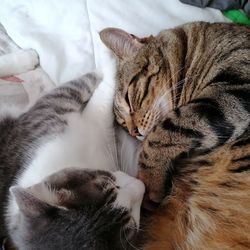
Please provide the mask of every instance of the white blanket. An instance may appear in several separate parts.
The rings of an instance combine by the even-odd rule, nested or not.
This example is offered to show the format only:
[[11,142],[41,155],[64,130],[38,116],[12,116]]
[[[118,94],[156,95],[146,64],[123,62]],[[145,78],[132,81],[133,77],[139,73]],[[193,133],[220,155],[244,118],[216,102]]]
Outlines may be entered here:
[[[69,0],[17,0],[1,0],[0,15],[0,21],[3,25],[12,39],[22,48],[33,48],[39,53],[41,66],[48,74],[55,84],[59,84],[79,76],[96,68],[104,72],[104,80],[101,85],[97,90],[91,101],[91,105],[96,112],[96,121],[101,120],[102,124],[93,122],[93,126],[97,126],[100,130],[104,139],[113,147],[114,141],[109,139],[112,134],[112,102],[115,86],[113,70],[115,63],[111,53],[105,47],[101,42],[99,38],[98,32],[106,27],[117,27],[125,30],[138,36],[147,36],[151,34],[156,34],[163,29],[173,27],[190,21],[201,20],[214,22],[217,21],[226,21],[219,11],[212,9],[201,9],[191,6],[185,5],[176,0]],[[32,88],[26,88],[26,93],[31,100],[37,99],[38,95],[35,90],[37,84],[33,84]],[[132,151],[126,156],[126,168],[134,164],[133,160],[127,161],[134,158]],[[125,147],[127,151],[129,147]]]

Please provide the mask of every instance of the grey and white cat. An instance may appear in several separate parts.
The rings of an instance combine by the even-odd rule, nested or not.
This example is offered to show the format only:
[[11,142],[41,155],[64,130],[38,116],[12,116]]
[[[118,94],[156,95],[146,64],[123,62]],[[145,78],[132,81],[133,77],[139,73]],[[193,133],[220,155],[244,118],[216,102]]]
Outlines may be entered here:
[[29,110],[16,117],[6,116],[0,118],[0,215],[0,233],[1,241],[8,236],[19,250],[86,249],[129,249],[129,242],[136,234],[139,226],[140,208],[144,192],[144,186],[142,182],[121,172],[113,172],[101,160],[97,171],[96,166],[82,164],[85,156],[84,152],[87,142],[91,147],[91,141],[86,142],[84,136],[86,119],[85,114],[87,103],[101,79],[96,73],[89,73],[78,79],[67,83],[40,98]]

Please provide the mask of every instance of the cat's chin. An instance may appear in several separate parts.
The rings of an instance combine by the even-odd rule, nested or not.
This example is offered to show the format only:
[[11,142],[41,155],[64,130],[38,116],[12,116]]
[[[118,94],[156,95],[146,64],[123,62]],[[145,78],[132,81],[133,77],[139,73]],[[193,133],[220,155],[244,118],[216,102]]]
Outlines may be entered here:
[[145,137],[146,136],[141,135],[140,136],[136,136],[136,138],[140,141],[144,141]]

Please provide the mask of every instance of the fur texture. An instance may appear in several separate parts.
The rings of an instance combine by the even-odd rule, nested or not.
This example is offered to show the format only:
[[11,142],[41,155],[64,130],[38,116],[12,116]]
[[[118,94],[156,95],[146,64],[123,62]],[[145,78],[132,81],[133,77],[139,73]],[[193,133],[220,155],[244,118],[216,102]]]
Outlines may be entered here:
[[[250,243],[249,224],[249,202],[247,198],[250,193],[248,184],[249,174],[249,137],[250,107],[249,103],[250,89],[250,28],[233,24],[196,22],[163,31],[157,36],[140,39],[121,30],[110,28],[103,30],[100,35],[105,44],[114,51],[118,59],[117,87],[114,105],[116,120],[132,135],[144,140],[139,158],[139,177],[146,185],[147,193],[145,205],[149,207],[164,200],[149,229],[152,242],[147,245],[146,249],[216,249],[249,248]],[[240,147],[234,147],[237,142]]]
[[[76,80],[67,83],[40,98],[31,108],[21,114],[14,117],[8,115],[1,117],[0,124],[1,135],[0,140],[0,145],[2,149],[0,153],[0,196],[1,200],[0,209],[0,220],[3,222],[0,227],[0,238],[10,237],[17,248],[21,250],[44,249],[120,249],[124,246],[129,247],[129,242],[138,232],[140,213],[140,207],[144,191],[144,186],[141,181],[120,172],[110,173],[114,169],[112,164],[107,164],[106,159],[109,152],[94,152],[93,147],[87,139],[86,133],[92,133],[91,126],[92,119],[86,121],[90,114],[87,105],[90,98],[101,80],[99,75],[95,73],[89,73]],[[85,158],[92,153],[97,158],[88,163]]]

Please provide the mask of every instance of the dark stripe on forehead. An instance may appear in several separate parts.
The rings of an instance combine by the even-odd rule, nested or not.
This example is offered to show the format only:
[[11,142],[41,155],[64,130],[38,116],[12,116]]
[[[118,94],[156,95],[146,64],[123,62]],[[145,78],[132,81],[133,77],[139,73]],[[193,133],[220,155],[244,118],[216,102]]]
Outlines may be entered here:
[[[149,77],[148,77],[144,84],[143,91],[143,95],[139,103],[139,107],[140,105],[141,107],[144,100],[147,96],[149,91],[149,87],[151,80],[153,76],[153,75]],[[140,95],[139,96],[140,98]]]
[[157,73],[150,75],[147,79],[144,84],[143,93],[143,95],[140,101],[140,106],[141,106],[144,100],[147,96],[149,92],[149,88],[153,77],[154,77],[159,73],[160,69],[159,70]]
[[[128,85],[127,90],[125,94],[125,100],[128,106],[132,108],[131,105],[132,99],[135,99],[138,91],[134,91],[136,87],[136,85],[137,85],[140,78],[144,73],[148,71],[149,62],[148,59],[146,63],[140,70],[140,71],[133,76]],[[133,92],[132,90],[133,95],[131,97],[128,92],[131,87],[133,88]]]
[[170,77],[170,79],[165,79],[168,80],[167,83],[169,85],[169,89],[167,91],[171,90],[170,91],[169,93],[171,94],[170,98],[172,102],[174,107],[176,107],[176,100],[175,95],[173,89],[174,88],[172,80],[172,74],[169,61],[168,60],[164,60],[165,64],[164,66],[163,66],[166,73],[167,73],[168,70]]
[[185,67],[183,67],[185,64],[187,49],[188,42],[188,38],[186,32],[182,29],[184,28],[175,28],[173,31],[177,36],[180,40],[181,41],[180,46],[181,44],[180,49],[181,61],[182,69],[179,73],[179,80],[185,78],[185,71],[186,71]]
[[135,74],[130,81],[128,87],[133,83],[137,83],[139,78],[140,78],[141,75],[147,71],[148,71],[149,61],[147,60],[146,64],[142,67],[140,71]]

